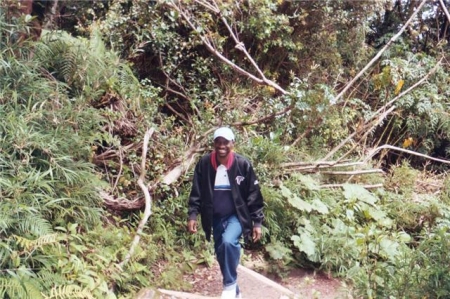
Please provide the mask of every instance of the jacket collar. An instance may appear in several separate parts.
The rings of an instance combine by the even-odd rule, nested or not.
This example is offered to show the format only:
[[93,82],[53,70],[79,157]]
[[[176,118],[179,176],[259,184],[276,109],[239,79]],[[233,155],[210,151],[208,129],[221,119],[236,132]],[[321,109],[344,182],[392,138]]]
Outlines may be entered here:
[[[216,169],[217,171],[218,164],[216,155],[216,151],[213,151],[211,154],[211,163],[215,171]],[[234,153],[232,152],[230,152],[228,156],[227,164],[225,166],[227,169],[228,170],[230,169],[234,161]]]

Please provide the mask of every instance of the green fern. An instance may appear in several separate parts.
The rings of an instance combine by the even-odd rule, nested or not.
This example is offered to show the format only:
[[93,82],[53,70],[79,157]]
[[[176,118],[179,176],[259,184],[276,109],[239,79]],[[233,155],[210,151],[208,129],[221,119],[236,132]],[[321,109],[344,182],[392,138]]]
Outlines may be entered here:
[[39,299],[43,298],[41,292],[35,282],[25,275],[17,274],[10,272],[10,278],[4,278],[0,277],[0,295],[2,295],[2,298],[12,298],[35,299]]
[[51,289],[47,294],[44,294],[42,298],[49,299],[69,299],[76,298],[91,299],[95,299],[95,298],[91,293],[90,291],[86,289],[82,289],[82,288],[76,285],[65,285],[61,286],[56,286]]
[[48,234],[50,235],[45,235],[38,238],[34,240],[32,240],[19,236],[15,235],[11,236],[17,241],[18,245],[25,249],[28,253],[30,253],[38,249],[43,247],[45,245],[58,243],[60,238],[59,238],[58,234]]

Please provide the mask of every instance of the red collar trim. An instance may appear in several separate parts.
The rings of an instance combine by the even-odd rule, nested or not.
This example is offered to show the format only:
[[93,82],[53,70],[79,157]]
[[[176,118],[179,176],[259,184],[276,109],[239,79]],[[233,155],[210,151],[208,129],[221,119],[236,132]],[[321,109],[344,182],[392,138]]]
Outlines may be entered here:
[[[217,171],[218,164],[216,155],[216,151],[213,151],[211,154],[211,163],[215,171],[216,169]],[[234,153],[232,152],[230,152],[228,156],[227,162],[225,166],[226,166],[227,170],[231,168],[232,165],[234,160]]]

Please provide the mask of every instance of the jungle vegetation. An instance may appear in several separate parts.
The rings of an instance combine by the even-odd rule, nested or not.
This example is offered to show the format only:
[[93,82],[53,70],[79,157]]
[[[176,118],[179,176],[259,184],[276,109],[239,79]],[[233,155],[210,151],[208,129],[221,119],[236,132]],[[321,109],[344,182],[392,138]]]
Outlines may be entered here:
[[248,247],[270,261],[271,271],[281,276],[291,267],[308,267],[328,272],[352,285],[352,295],[367,298],[448,298],[450,294],[450,184],[448,178],[450,143],[449,101],[450,95],[449,40],[450,34],[449,0],[329,0],[325,1],[267,0],[179,0],[31,1],[3,0],[0,4],[0,237],[0,296],[8,298],[131,298],[144,287],[187,288],[180,278],[200,264],[213,262],[214,254],[202,235],[187,235],[185,228],[192,167],[200,156],[211,149],[211,132],[219,125],[231,126],[237,133],[237,151],[253,160],[267,204],[262,243]]

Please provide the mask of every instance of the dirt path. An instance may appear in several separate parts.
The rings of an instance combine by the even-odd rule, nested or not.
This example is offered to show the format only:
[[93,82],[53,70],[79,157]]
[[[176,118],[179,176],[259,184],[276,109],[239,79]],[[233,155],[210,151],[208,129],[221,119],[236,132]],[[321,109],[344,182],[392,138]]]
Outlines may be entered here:
[[[243,299],[278,299],[282,298],[321,299],[349,298],[341,288],[341,283],[337,279],[329,278],[325,275],[318,275],[299,269],[290,272],[285,279],[277,281],[268,278],[244,266],[238,267],[238,283],[243,294]],[[222,285],[219,266],[216,262],[212,267],[201,266],[192,274],[184,276],[184,280],[191,284],[192,289],[184,291],[192,294],[183,296],[183,293],[178,293],[167,291],[168,298],[219,298],[221,293]]]

